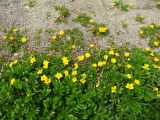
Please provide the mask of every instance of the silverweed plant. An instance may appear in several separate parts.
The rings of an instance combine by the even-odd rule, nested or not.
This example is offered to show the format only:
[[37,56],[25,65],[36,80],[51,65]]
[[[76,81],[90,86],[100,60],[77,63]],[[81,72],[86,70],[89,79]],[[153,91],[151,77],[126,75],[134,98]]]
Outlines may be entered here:
[[[114,41],[110,40],[110,45],[114,46],[107,49],[98,49],[94,43],[87,43],[83,32],[78,28],[55,30],[51,28],[44,30],[39,28],[32,39],[25,31],[22,31],[15,27],[9,29],[5,29],[3,37],[4,47],[0,48],[1,50],[8,49],[10,56],[4,54],[0,55],[0,120],[24,120],[22,119],[30,120],[81,120],[160,120],[160,55],[152,50],[152,48],[148,47],[144,49],[134,48],[129,48],[125,46],[120,47],[113,45]],[[106,36],[109,34],[109,30],[104,23],[98,23],[91,17],[83,13],[81,13],[72,20],[80,24],[85,27],[96,36]],[[159,33],[160,28],[153,23],[146,27],[142,27],[138,34],[143,38],[149,37],[155,47],[159,47],[160,38]],[[35,51],[31,49],[26,49],[26,44],[28,40],[41,40],[41,33],[48,33],[50,45],[46,51]],[[68,16],[68,10],[62,6],[54,8],[60,11],[60,15],[64,18]],[[20,57],[17,52],[21,49],[25,52]],[[134,3],[130,3],[129,6],[132,7]]]
[[34,7],[36,4],[36,0],[27,0],[27,6],[30,8]]
[[64,23],[68,23],[67,22],[66,18],[70,15],[69,10],[64,6],[59,5],[55,5],[53,6],[56,11],[59,11],[57,12],[61,15],[57,18],[56,19],[54,22],[58,24]]
[[100,23],[100,24],[95,22],[93,18],[84,13],[79,13],[74,19],[73,17],[73,21],[77,23],[79,23],[83,26],[88,28],[95,36],[106,36],[109,32],[109,28],[106,27],[104,23]]
[[157,48],[160,47],[160,25],[157,25],[153,23],[150,24],[150,25],[146,27],[142,27],[140,31],[139,32],[139,36],[142,38],[147,38],[148,37],[150,41],[149,41],[148,45],[153,48]]
[[134,7],[134,3],[130,2],[127,4],[123,2],[125,1],[121,0],[117,0],[111,3],[112,7],[116,7],[118,9],[122,11],[127,12],[129,11],[129,7],[130,9]]
[[[2,64],[0,78],[0,109],[1,107],[0,116],[1,119],[38,119],[42,120],[45,119],[66,120],[71,119],[78,120],[80,119],[85,120],[110,119],[108,120],[118,119],[122,120],[127,119],[131,120],[138,119],[159,119],[160,103],[160,59],[160,55],[154,52],[149,47],[144,50],[135,48],[129,49],[123,47],[111,48],[104,50],[97,49],[92,43],[87,45],[80,41],[84,41],[82,32],[76,28],[74,29],[62,30],[55,33],[51,38],[53,42],[51,45],[51,49],[54,53],[43,53],[26,51],[21,59],[18,57],[13,60],[11,60],[5,64]],[[53,46],[53,44],[58,47],[56,50]]]
[[5,43],[4,47],[8,46],[7,47],[9,53],[13,53],[17,51],[22,47],[20,46],[24,46],[27,41],[27,39],[26,35],[25,35],[27,31],[25,30],[22,31],[17,29],[18,28],[14,27],[10,29],[5,29],[3,30],[4,34],[5,34],[3,38],[4,38],[5,42],[3,43]]
[[144,22],[144,17],[140,15],[137,15],[135,19],[136,21],[143,24]]

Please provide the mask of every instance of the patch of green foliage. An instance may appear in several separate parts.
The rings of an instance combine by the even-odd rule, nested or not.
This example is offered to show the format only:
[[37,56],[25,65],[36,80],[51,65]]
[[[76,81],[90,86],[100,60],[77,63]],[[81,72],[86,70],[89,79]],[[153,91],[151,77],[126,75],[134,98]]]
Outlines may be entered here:
[[27,3],[27,5],[31,8],[35,6],[36,4],[36,0],[28,0]]
[[82,46],[84,43],[84,39],[83,32],[77,28],[72,28],[74,29],[70,29],[64,30],[65,35],[64,33],[64,35],[60,35],[57,33],[56,33],[53,35],[57,37],[56,38],[55,40],[52,40],[51,47],[50,49],[54,50],[54,51],[59,53],[60,52],[64,55],[69,54],[67,55],[71,54],[72,49],[72,45],[76,45],[78,48],[82,47]]
[[160,47],[160,26],[158,26],[153,23],[151,24],[150,25],[146,27],[142,27],[139,34],[141,38],[147,38],[148,37],[149,38],[149,42],[148,45],[153,48],[155,48]]
[[136,21],[140,23],[144,23],[144,17],[140,15],[137,15],[135,19]]
[[58,11],[60,15],[55,21],[55,23],[59,24],[63,23],[67,23],[66,17],[70,16],[69,15],[69,11],[65,6],[57,5],[52,6],[54,7],[56,11]]
[[79,23],[83,26],[86,27],[88,27],[90,25],[89,20],[91,20],[93,18],[84,13],[79,13],[73,20],[74,22]]
[[159,10],[160,8],[160,0],[156,0],[156,6]]
[[104,23],[100,23],[100,24],[95,22],[93,18],[84,13],[79,13],[74,19],[73,17],[73,21],[77,23],[79,23],[83,26],[88,28],[95,36],[105,36],[109,33],[109,29],[106,27]]
[[116,5],[114,5],[116,8],[126,12],[130,11],[128,9],[129,6],[126,4],[121,0],[118,0],[113,3]]
[[10,29],[4,29],[3,31],[5,35],[4,38],[5,39],[4,46],[2,46],[7,48],[9,53],[14,53],[20,49],[22,45],[23,47],[25,42],[26,43],[27,42],[27,38],[25,37],[26,31],[27,30],[21,31],[16,28],[12,28]]
[[[1,119],[38,119],[42,120],[47,119],[64,120],[72,119],[77,120],[82,119],[82,120],[112,119],[131,119],[129,120],[138,119],[159,119],[160,117],[159,113],[160,109],[160,80],[159,82],[160,74],[160,65],[158,60],[160,56],[152,51],[145,51],[141,49],[130,49],[118,47],[104,50],[100,50],[90,45],[87,48],[83,40],[84,40],[83,33],[77,28],[65,30],[55,33],[54,41],[51,45],[51,49],[54,53],[43,53],[27,51],[24,53],[23,57],[14,59],[2,65],[0,75],[0,109],[1,107],[0,116]],[[53,46],[59,47],[56,50]],[[77,46],[71,48],[69,48],[73,45]]]
[[[21,57],[17,56],[11,59],[5,55],[0,55],[0,119],[5,120],[20,119],[57,120],[135,120],[156,120],[160,119],[160,54],[153,52],[150,48],[146,48],[146,50],[135,48],[129,49],[125,46],[117,47],[111,39],[110,42],[114,47],[102,50],[95,47],[93,43],[89,44],[86,44],[83,32],[77,28],[63,30],[55,32],[51,27],[45,30],[49,35],[54,34],[50,37],[51,41],[51,45],[46,52],[41,52],[25,49],[24,53]],[[26,38],[26,31],[21,31],[15,28],[13,28],[4,30],[4,45],[0,46],[2,50],[6,47],[10,53],[16,53],[21,47],[25,48],[24,42],[26,44],[28,36]],[[108,34],[108,28],[103,24],[98,24],[90,17],[84,14],[80,14],[75,20],[76,22],[81,24],[87,28],[96,36],[104,36]],[[142,37],[149,37],[154,40],[159,41],[160,39],[159,33],[160,27],[152,23],[150,26],[141,28],[140,35]],[[40,39],[43,29],[38,29],[35,36]],[[157,41],[154,45],[159,45]]]
[[127,21],[122,21],[122,26],[123,28],[127,28],[128,26],[128,25]]
[[44,31],[49,34],[50,34],[54,32],[54,29],[50,28],[49,28]]

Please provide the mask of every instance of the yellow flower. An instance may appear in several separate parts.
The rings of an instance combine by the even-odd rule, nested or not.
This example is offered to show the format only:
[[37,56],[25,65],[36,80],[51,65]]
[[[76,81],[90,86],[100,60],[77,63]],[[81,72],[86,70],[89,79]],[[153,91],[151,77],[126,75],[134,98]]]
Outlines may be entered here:
[[152,50],[148,47],[147,46],[146,51],[149,51]]
[[145,33],[143,31],[139,31],[139,34],[142,35]]
[[56,40],[57,36],[55,35],[53,35],[52,38],[54,40]]
[[149,65],[148,64],[144,64],[145,65],[141,67],[144,68],[142,69],[149,70]]
[[91,19],[90,18],[89,23],[93,23],[94,21],[95,20]]
[[114,55],[114,51],[112,50],[110,50],[109,53],[110,55]]
[[99,27],[99,32],[103,33],[107,31],[109,29],[106,27]]
[[160,93],[159,94],[158,92],[157,97],[160,97]]
[[79,80],[81,81],[80,82],[83,84],[87,81],[83,78]]
[[125,52],[124,56],[125,54],[125,57],[129,57],[130,55],[130,53],[129,52]]
[[74,69],[78,69],[78,64],[76,62],[74,65]]
[[158,69],[158,65],[153,64],[153,67]]
[[17,64],[18,60],[15,60],[9,64],[9,67],[12,68],[14,64]]
[[105,65],[107,63],[104,61],[99,61],[98,64],[99,67],[101,67]]
[[113,86],[112,88],[111,86],[111,91],[112,93],[116,93],[117,86]]
[[135,79],[134,82],[135,84],[139,85],[140,84],[140,80]]
[[97,66],[97,64],[95,63],[91,65],[96,68]]
[[92,48],[94,47],[94,44],[90,44],[89,47]]
[[76,82],[77,80],[76,76],[75,78],[74,76],[72,79],[72,82]]
[[119,53],[115,53],[115,54],[118,58],[119,54]]
[[129,89],[134,89],[134,88],[133,84],[131,84],[127,83],[125,87]]
[[76,45],[72,45],[71,48],[74,49],[76,48]]
[[43,68],[46,69],[48,68],[48,65],[43,65]]
[[13,64],[17,64],[18,60],[14,60],[13,63]]
[[12,69],[13,63],[12,61],[9,65],[10,69],[11,67]]
[[106,63],[106,61],[102,61],[103,65],[107,64]]
[[69,61],[67,57],[62,57],[62,60],[64,65],[68,65]]
[[45,60],[44,60],[43,64],[43,68],[46,69],[48,68],[49,61]]
[[151,52],[150,55],[153,56],[154,56],[154,52]]
[[101,61],[99,61],[98,64],[99,67],[103,66],[105,64]]
[[37,71],[37,74],[42,74],[43,70],[44,69],[41,69]]
[[111,3],[112,6],[116,6],[116,3],[114,2]]
[[86,78],[86,74],[84,73],[80,76],[85,79]]
[[15,82],[15,79],[13,77],[10,81],[10,83],[12,86]]
[[154,86],[153,91],[158,92],[159,89],[156,87],[155,88]]
[[126,60],[130,61],[132,59],[129,58]]
[[17,32],[17,28],[15,28],[14,27],[13,32]]
[[78,60],[81,61],[85,60],[84,59],[84,57],[85,56],[82,55],[78,56]]
[[48,85],[49,84],[51,83],[51,79],[49,78],[48,78],[43,82]]
[[111,63],[116,63],[116,59],[114,58],[112,58],[111,61]]
[[153,23],[152,25],[151,23],[150,28],[152,28],[153,30],[154,26]]
[[27,42],[27,38],[26,37],[22,37],[21,40],[22,44],[23,43]]
[[108,56],[106,55],[105,55],[102,57],[106,60],[108,60]]
[[77,70],[73,70],[71,74],[74,76],[78,75],[77,74]]
[[65,76],[68,76],[69,75],[69,71],[65,70],[64,72]]
[[126,66],[129,70],[132,66],[133,65],[128,64]]
[[12,40],[14,39],[13,36],[8,37]]
[[42,75],[44,76],[41,76],[41,81],[44,81],[48,79],[46,75]]
[[130,7],[133,7],[133,3],[131,1],[129,4]]
[[131,80],[132,76],[131,74],[127,74],[126,76],[129,80],[130,78]]
[[46,85],[47,83],[47,85],[51,83],[51,79],[49,78],[45,75],[44,75],[42,76],[41,77],[41,81],[43,81]]
[[57,72],[55,76],[58,80],[62,78],[64,76],[62,74]]
[[154,59],[155,62],[159,62],[159,60],[156,56]]
[[85,56],[87,58],[89,58],[91,56],[90,53],[86,53]]
[[30,57],[30,62],[32,65],[35,61],[36,63],[36,61],[35,57]]
[[157,46],[159,46],[159,42],[158,41],[154,41],[154,45]]
[[59,35],[63,36],[64,34],[64,30],[60,30],[62,31],[59,31]]

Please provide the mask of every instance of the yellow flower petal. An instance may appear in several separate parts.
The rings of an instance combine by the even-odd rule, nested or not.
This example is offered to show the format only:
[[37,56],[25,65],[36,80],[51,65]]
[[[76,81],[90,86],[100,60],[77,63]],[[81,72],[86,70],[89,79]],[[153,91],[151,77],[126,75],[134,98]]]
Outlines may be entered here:
[[22,43],[26,43],[27,42],[27,38],[26,37],[22,37],[21,40]]

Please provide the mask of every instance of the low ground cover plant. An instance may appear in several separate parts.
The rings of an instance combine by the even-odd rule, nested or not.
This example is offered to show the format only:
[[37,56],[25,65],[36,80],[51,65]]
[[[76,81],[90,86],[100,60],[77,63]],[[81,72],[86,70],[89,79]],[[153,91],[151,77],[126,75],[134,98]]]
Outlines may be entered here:
[[36,0],[27,0],[27,6],[30,8],[34,7],[36,4]]
[[160,0],[156,0],[156,7],[160,9]]
[[73,21],[77,23],[79,23],[83,26],[88,28],[95,36],[106,36],[109,32],[109,27],[108,29],[104,23],[96,23],[94,19],[86,14],[84,13],[79,13],[74,19],[73,17]]
[[117,0],[114,2],[112,2],[112,6],[117,8],[118,9],[122,11],[127,12],[129,11],[129,7],[132,8],[134,4],[131,2],[127,4],[123,2],[125,1],[122,0]]
[[144,17],[138,14],[135,19],[136,21],[143,24],[144,22]]
[[[4,30],[4,44],[1,50],[8,49],[8,54],[0,54],[0,119],[5,120],[23,119],[32,120],[36,119],[43,120],[125,120],[156,120],[160,119],[160,55],[152,50],[152,48],[148,47],[144,49],[134,48],[128,48],[128,46],[118,47],[116,45],[106,49],[98,49],[95,44],[86,42],[83,32],[79,28],[63,29],[59,31],[55,31],[51,28],[44,31],[49,34],[51,44],[46,51],[35,51],[27,48],[27,42],[30,37],[26,35],[26,30],[20,30],[14,26],[13,28]],[[83,13],[82,13],[73,19],[74,22],[79,23],[91,31],[96,36],[105,36],[109,33],[109,29],[103,24],[96,23],[93,18]],[[159,48],[159,26],[152,24],[148,27],[143,27],[139,33],[140,37],[144,38],[149,37],[151,41],[154,40],[153,45]],[[64,17],[69,14],[65,7],[56,7],[55,9],[60,10],[60,15]],[[44,29],[39,29],[32,40],[40,40]],[[23,55],[19,56],[17,52],[23,50]],[[127,25],[123,22],[122,26],[127,29]],[[130,3],[130,7],[134,6]]]
[[27,41],[27,38],[25,34],[26,34],[26,30],[20,31],[22,30],[19,30],[15,27],[14,27],[10,29],[4,29],[3,31],[5,35],[4,36],[4,40],[6,40],[2,43],[5,44],[2,46],[7,48],[9,53],[14,53],[19,50],[23,45],[24,47],[24,43],[28,42]]
[[67,55],[71,54],[72,50],[76,48],[77,48],[76,51],[76,53],[78,49],[78,51],[82,51],[81,48],[82,50],[82,46],[83,46],[85,41],[84,40],[83,32],[79,29],[78,28],[74,28],[72,29],[62,30],[53,34],[51,40],[52,38],[51,47],[48,49],[54,50],[56,52],[60,53],[64,55],[66,54]]
[[146,27],[142,27],[140,31],[139,32],[140,37],[143,38],[149,38],[149,41],[148,45],[153,48],[156,48],[160,46],[160,26],[153,23],[151,24],[150,25]]
[[[145,50],[134,48],[136,49],[118,48],[112,48],[105,50],[96,49],[93,44],[89,44],[88,47],[84,47],[83,41],[80,46],[78,42],[72,40],[77,40],[77,41],[84,37],[80,30],[76,29],[73,30],[67,30],[56,32],[59,34],[52,37],[57,41],[63,41],[65,46],[60,48],[61,52],[54,50],[53,54],[48,53],[30,52],[26,51],[22,58],[17,58],[8,62],[6,65],[4,64],[1,69],[0,82],[0,86],[1,90],[0,95],[0,104],[1,108],[0,115],[1,119],[58,119],[56,120],[65,119],[72,119],[76,120],[81,119],[132,119],[159,119],[160,93],[159,89],[160,85],[160,68],[159,55],[154,52],[149,48]],[[71,41],[65,41],[66,37],[70,37]],[[81,48],[86,48],[81,51],[75,51]],[[67,49],[68,53],[64,53]],[[80,38],[77,37],[81,34]]]
[[66,17],[70,16],[69,15],[69,11],[68,8],[64,7],[66,6],[55,5],[52,7],[54,7],[56,11],[59,11],[57,12],[61,15],[57,18],[56,17],[55,23],[59,24],[63,23],[67,23]]

